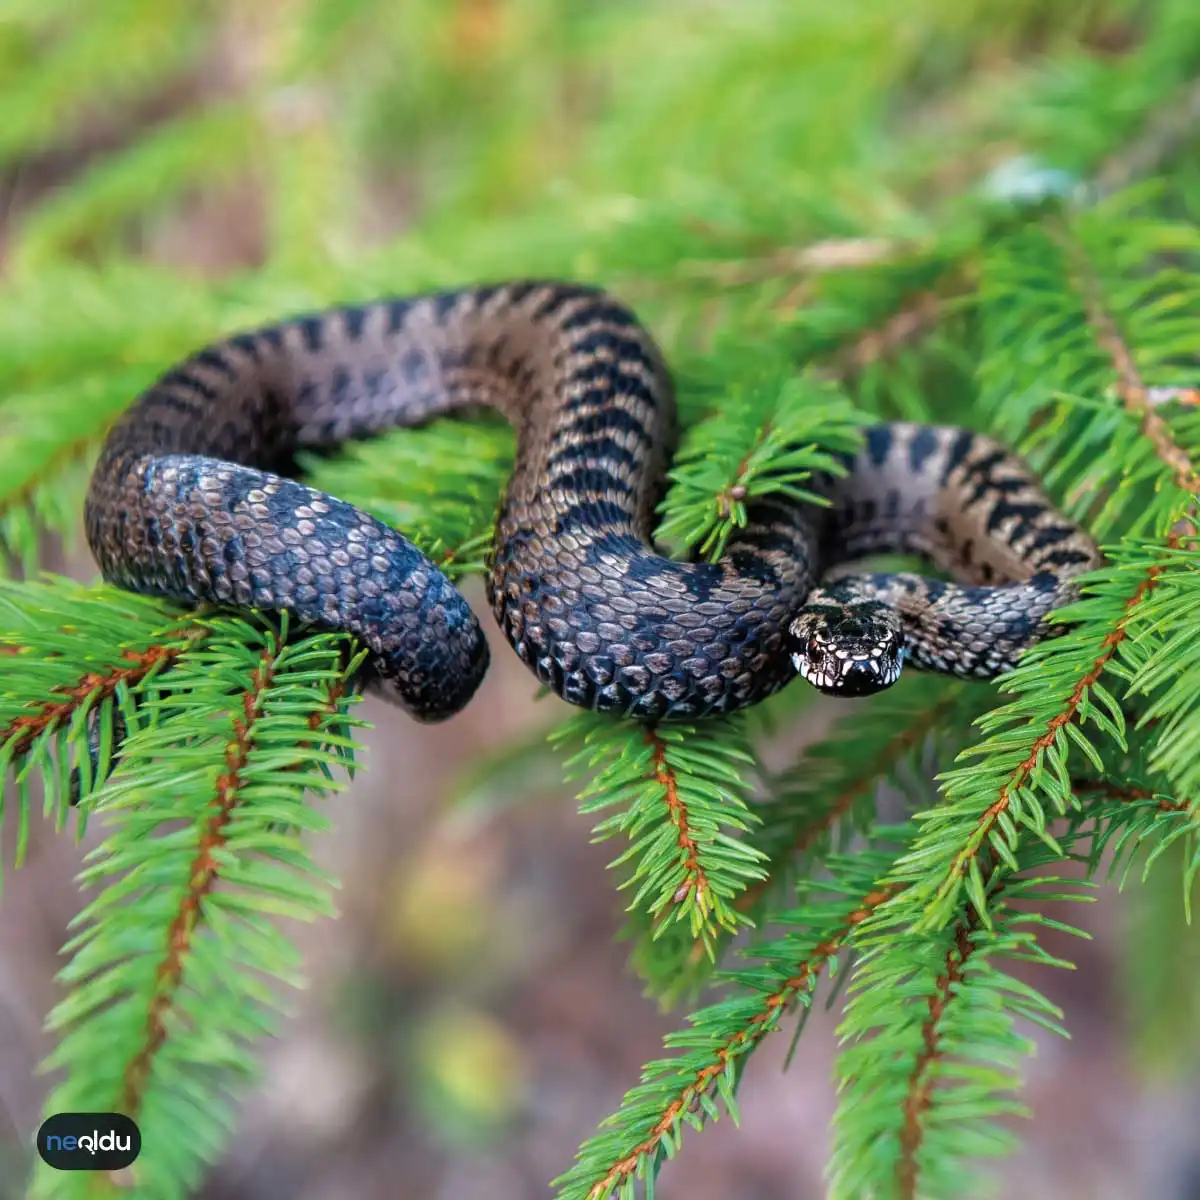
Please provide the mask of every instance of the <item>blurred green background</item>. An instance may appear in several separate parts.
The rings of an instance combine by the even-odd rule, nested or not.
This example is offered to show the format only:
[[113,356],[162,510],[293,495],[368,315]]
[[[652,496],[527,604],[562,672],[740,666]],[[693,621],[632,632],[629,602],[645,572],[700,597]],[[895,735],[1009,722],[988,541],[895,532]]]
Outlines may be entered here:
[[[868,239],[941,237],[960,220],[986,171],[1023,152],[1086,174],[1200,63],[1195,0],[840,0],[93,0],[0,0],[0,521],[10,544],[37,537],[45,565],[91,577],[85,552],[48,546],[23,514],[26,500],[70,523],[78,492],[67,485],[114,413],[163,367],[219,330],[327,301],[507,275],[560,274],[606,282],[637,303],[684,372],[715,344],[752,348],[783,330],[818,347],[844,331],[836,290],[820,293],[802,248],[834,241],[870,254]],[[374,1197],[516,1200],[541,1195],[675,1024],[653,1008],[614,942],[622,908],[605,867],[612,849],[594,846],[540,740],[562,710],[532,703],[533,681],[500,643],[478,700],[450,726],[419,729],[374,703],[367,769],[338,807],[320,859],[343,880],[340,922],[297,931],[312,982],[280,1042],[264,1050],[265,1082],[247,1101],[237,1140],[201,1195],[215,1199]],[[1004,1195],[1200,1197],[1200,1163],[1192,1132],[1200,1106],[1175,1029],[1196,1017],[1177,981],[1195,975],[1189,960],[1160,980],[1154,952],[1175,934],[1138,928],[1139,899],[1105,895],[1087,916],[1095,941],[1072,949],[1078,972],[1040,982],[1066,1008],[1072,1043],[1047,1038],[1031,1065],[1027,1098],[1038,1115],[1019,1157],[1003,1166]],[[725,1121],[686,1143],[659,1196],[751,1200],[822,1195],[834,1016],[815,1012],[789,1073],[778,1070],[786,1047],[769,1045],[747,1069],[741,1132]],[[16,1169],[45,1086],[36,1075],[57,952],[78,902],[71,880],[82,850],[37,828],[28,867],[8,879],[0,921],[0,1155]],[[859,381],[862,401],[901,411],[919,376]],[[829,718],[814,704],[775,751],[784,761]]]

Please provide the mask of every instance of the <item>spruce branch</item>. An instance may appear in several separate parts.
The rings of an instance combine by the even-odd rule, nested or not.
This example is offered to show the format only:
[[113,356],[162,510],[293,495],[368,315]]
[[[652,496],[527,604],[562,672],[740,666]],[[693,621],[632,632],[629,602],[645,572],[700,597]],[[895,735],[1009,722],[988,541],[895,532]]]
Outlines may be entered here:
[[736,386],[720,410],[687,430],[670,472],[671,487],[662,505],[657,537],[715,561],[722,555],[732,534],[747,523],[747,506],[764,496],[780,496],[796,502],[820,502],[802,486],[814,473],[843,471],[835,456],[858,448],[861,416],[833,385],[796,375],[788,365],[760,369],[758,377]]
[[1091,840],[1088,858],[1089,873],[1098,875],[1107,858],[1106,878],[1116,880],[1119,887],[1124,888],[1137,862],[1143,862],[1140,877],[1144,883],[1155,864],[1173,847],[1182,843],[1182,895],[1184,912],[1190,922],[1193,883],[1200,863],[1195,815],[1191,804],[1152,789],[1116,784],[1099,790],[1086,786],[1081,790],[1102,796],[1082,811],[1090,823]]
[[1017,698],[974,722],[985,738],[958,755],[957,767],[941,775],[944,803],[916,817],[923,829],[909,853],[898,861],[896,879],[908,885],[904,900],[918,929],[939,928],[952,918],[964,889],[989,928],[986,901],[992,870],[1014,869],[1022,827],[1058,849],[1046,826],[1051,814],[1064,815],[1071,802],[1068,757],[1072,750],[1099,764],[1104,759],[1083,730],[1089,720],[1109,743],[1125,748],[1124,718],[1119,706],[1099,680],[1127,638],[1129,625],[1154,588],[1164,566],[1156,560],[1144,569],[1127,568],[1092,574],[1083,600],[1063,611],[1063,619],[1077,622],[1073,630],[1033,648],[999,685],[1000,691]]
[[[1154,601],[1141,612],[1133,633],[1133,646],[1125,664],[1128,696],[1150,698],[1138,721],[1139,728],[1152,730],[1152,745],[1148,758],[1148,767],[1166,778],[1180,797],[1195,797],[1200,793],[1200,763],[1196,760],[1200,746],[1200,701],[1194,688],[1200,663],[1195,634],[1200,608],[1200,584],[1196,581],[1200,550],[1194,535],[1186,539],[1173,533],[1168,539],[1168,553],[1155,564],[1160,570],[1159,586]],[[1122,545],[1121,558],[1129,562],[1140,562],[1162,554],[1152,543],[1130,540]]]
[[[875,801],[880,783],[896,781],[933,737],[943,753],[960,742],[972,714],[991,700],[991,690],[931,677],[910,676],[893,691],[863,702],[837,723],[829,736],[809,747],[793,767],[763,779],[752,810],[761,823],[747,831],[748,842],[763,858],[763,874],[732,900],[734,909],[759,928],[773,899],[799,879],[818,874],[830,852],[847,852],[855,833],[869,836],[876,822]],[[711,944],[672,934],[653,921],[642,921],[635,912],[625,933],[636,940],[631,959],[653,994],[666,1006],[695,995],[738,931],[737,927],[720,928]]]
[[1084,936],[1079,931],[1039,914],[1048,901],[1088,899],[1085,885],[1029,872],[1061,860],[1062,852],[1035,842],[1023,851],[1016,871],[990,886],[986,904],[965,904],[944,928],[920,933],[888,921],[886,904],[864,923],[855,939],[858,955],[840,1034],[843,1048],[837,1063],[840,1092],[830,1170],[831,1196],[894,1196],[899,1200],[963,1194],[964,1162],[1008,1151],[1013,1137],[996,1126],[996,1119],[1025,1111],[1010,1098],[1019,1085],[1018,1063],[1034,1046],[1013,1028],[1018,1017],[1060,1033],[1061,1012],[1034,989],[1003,971],[1000,962],[1025,959],[1040,965],[1070,966],[1046,953],[1033,932],[1041,925]]
[[[412,33],[382,2],[310,4],[282,72],[271,65],[226,109],[168,118],[104,151],[13,230],[14,285],[0,298],[0,541],[28,571],[40,532],[70,533],[88,460],[108,418],[161,368],[221,331],[342,298],[524,273],[627,280],[675,364],[697,344],[713,346],[711,383],[744,379],[730,345],[769,346],[790,360],[738,386],[681,391],[686,449],[664,508],[665,531],[680,549],[717,556],[759,495],[804,496],[807,474],[856,442],[860,415],[820,374],[836,377],[864,410],[990,428],[1022,443],[1071,511],[1114,548],[1109,570],[1091,581],[1077,624],[1044,660],[1034,659],[1013,693],[974,727],[983,742],[960,760],[941,841],[928,817],[916,844],[851,850],[851,834],[879,837],[869,802],[879,778],[902,785],[910,800],[933,807],[910,765],[934,739],[943,753],[973,736],[970,720],[995,702],[995,690],[913,680],[879,704],[860,707],[794,771],[763,781],[755,754],[763,716],[703,725],[674,741],[627,726],[598,730],[591,744],[599,789],[586,803],[633,841],[623,868],[654,987],[753,918],[771,929],[760,934],[753,965],[733,969],[732,1008],[709,1007],[594,1157],[578,1188],[633,1191],[694,1126],[730,1106],[745,1058],[848,947],[866,947],[858,1079],[843,1092],[857,1104],[838,1136],[872,1190],[941,1191],[963,1156],[996,1143],[972,1121],[1000,1111],[993,1098],[954,1086],[995,1043],[1005,1064],[1016,1060],[999,1014],[1040,1006],[1006,991],[993,964],[1028,949],[1013,932],[1026,872],[1072,855],[1076,830],[1092,822],[1088,866],[1180,858],[1195,863],[1195,750],[1189,530],[1175,522],[1195,510],[1195,235],[1158,212],[1193,208],[1178,150],[1188,123],[1144,121],[1195,70],[1195,6],[1171,0],[1122,23],[1130,40],[1120,54],[1059,54],[1062,34],[1108,19],[1023,2],[1000,12],[976,2],[948,27],[942,1],[925,7],[921,39],[896,38],[892,19],[770,5],[706,43],[689,29],[678,56],[633,102],[618,78],[610,121],[560,162],[542,128],[490,103],[482,134],[451,132],[433,182],[415,182],[435,216],[416,214],[415,231],[365,262],[338,241],[361,197],[343,169],[361,154],[386,173],[394,138],[384,151],[350,127],[422,131],[399,157],[424,157],[427,113],[445,111],[452,72],[437,64],[399,94],[394,49]],[[304,799],[350,763],[350,647],[219,614],[181,624],[164,608],[121,630],[41,621],[32,606],[2,644],[1,725],[45,710],[53,717],[10,758],[23,786],[39,770],[61,798],[72,759],[95,731],[101,768],[84,788],[113,827],[112,909],[96,910],[97,966],[127,1013],[96,1029],[95,1047],[73,1028],[71,1079],[84,1106],[125,1096],[151,1122],[162,1159],[146,1161],[167,1191],[180,1189],[199,1171],[187,1153],[167,1165],[173,1127],[192,1128],[212,1159],[223,1103],[206,1064],[246,1058],[244,1013],[274,1009],[243,964],[292,961],[261,913],[288,900],[316,912],[312,898],[240,885],[239,871],[258,851],[305,874],[294,835],[320,823]],[[99,97],[134,107],[207,51],[215,22],[194,5],[126,0],[92,18],[59,0],[19,0],[0,161],[73,146],[78,115]],[[313,468],[316,482],[410,532],[453,576],[477,573],[485,561],[512,436],[480,425],[406,432]],[[289,114],[299,135],[254,166],[266,179],[267,263],[217,290],[134,267],[118,259],[128,217],[143,220],[191,190],[198,146],[208,172],[239,170],[257,130],[279,130]],[[1171,169],[1166,205],[1146,190],[1089,214],[980,221],[978,197],[938,200],[991,154],[1029,145],[1083,173],[1134,132],[1124,174]],[[911,170],[933,107],[962,111],[981,32],[1005,61],[951,152]],[[912,931],[923,910],[907,893],[935,885],[1009,786],[943,927]],[[871,60],[831,102],[826,79],[794,67],[824,38]],[[613,23],[622,62],[662,43],[664,23],[653,15]],[[510,222],[494,175],[522,179],[529,196],[558,181],[536,211]],[[464,33],[459,12],[431,18],[459,63],[492,39]],[[798,874],[800,909],[783,915],[762,902]],[[115,47],[136,22],[151,53],[132,65]],[[584,195],[568,168],[601,166],[606,195]],[[167,663],[142,656],[172,637],[202,632]],[[806,701],[800,687],[763,707],[785,717]],[[810,878],[835,845],[829,899]],[[534,45],[528,30],[505,29],[505,55]],[[264,122],[253,92],[270,92],[290,71],[299,87],[268,96]],[[894,877],[899,853],[929,852],[912,866],[912,883]],[[78,249],[106,260],[96,273],[62,258]],[[341,125],[330,95],[352,95],[353,121]],[[121,721],[129,730],[120,767],[107,773]],[[571,75],[611,61],[588,48]],[[793,361],[813,363],[812,375],[784,385]],[[665,156],[655,129],[671,129],[679,158]],[[1045,841],[1027,836],[1057,819],[1068,826]],[[1048,666],[1049,694],[1037,696],[1036,663]],[[1114,187],[1110,157],[1091,195]]]
[[742,721],[716,719],[690,726],[673,725],[644,731],[631,740],[627,726],[590,712],[570,719],[550,736],[556,744],[574,748],[564,767],[570,779],[586,771],[592,778],[580,794],[581,812],[594,814],[618,807],[594,828],[598,841],[624,833],[631,843],[612,865],[627,867],[622,888],[637,888],[628,908],[644,911],[653,922],[656,937],[670,923],[685,922],[691,937],[710,948],[720,928],[732,929],[745,922],[731,902],[752,881],[762,877],[761,855],[739,836],[758,820],[745,801],[757,763],[745,739]]
[[[89,588],[65,580],[49,579],[21,585],[0,581],[0,645],[9,651],[0,689],[0,782],[11,775],[16,787],[18,837],[16,863],[22,863],[29,817],[31,781],[39,776],[44,783],[44,811],[53,812],[60,827],[66,818],[69,800],[86,797],[107,773],[122,727],[133,720],[137,702],[153,678],[176,663],[208,634],[203,626],[186,622],[179,611],[164,603],[109,588]],[[10,815],[0,805],[0,818]]]
[[[1122,335],[1102,293],[1102,286],[1084,247],[1062,227],[1055,231],[1064,239],[1068,259],[1082,296],[1085,314],[1099,348],[1108,357],[1114,378],[1113,389],[1124,408],[1139,421],[1139,432],[1151,443],[1158,458],[1172,473],[1176,487],[1194,494],[1200,493],[1200,478],[1186,450],[1176,442],[1165,419],[1158,411],[1128,343]],[[1193,249],[1200,251],[1200,240],[1193,240]]]
[[886,869],[887,857],[881,852],[866,852],[852,856],[832,856],[829,862],[830,880],[800,885],[799,907],[778,916],[787,932],[751,951],[754,962],[718,973],[731,995],[692,1014],[688,1028],[666,1036],[665,1047],[679,1051],[674,1057],[657,1060],[644,1067],[641,1084],[626,1095],[619,1111],[605,1123],[606,1127],[581,1147],[575,1165],[555,1182],[560,1200],[603,1200],[611,1196],[633,1197],[636,1179],[645,1180],[648,1196],[662,1162],[677,1152],[685,1123],[697,1130],[719,1115],[718,1100],[737,1121],[736,1090],[742,1063],[797,1005],[807,1009],[820,976],[836,959],[857,927],[892,894],[893,888],[872,882]]
[[[72,988],[48,1021],[61,1038],[45,1067],[66,1069],[66,1077],[47,1100],[47,1111],[121,1111],[137,1117],[145,1141],[135,1171],[139,1184],[155,1195],[183,1195],[224,1141],[230,1122],[229,1087],[251,1069],[246,1044],[272,1030],[280,1002],[276,983],[299,986],[298,955],[271,920],[283,916],[305,920],[330,913],[329,882],[312,862],[298,834],[321,830],[328,824],[306,797],[326,795],[343,785],[331,774],[356,747],[347,731],[345,638],[323,634],[288,642],[289,629],[218,617],[208,638],[166,673],[150,679],[139,726],[129,734],[119,767],[92,800],[106,822],[107,838],[90,856],[80,883],[102,889],[75,922],[83,926],[66,947],[72,958],[60,977]],[[34,1194],[63,1195],[48,1172],[42,1172]]]
[[904,1117],[900,1138],[900,1153],[897,1173],[900,1196],[905,1200],[916,1200],[918,1180],[918,1154],[922,1146],[925,1119],[932,1104],[933,1073],[941,1063],[943,1050],[940,1026],[955,992],[960,990],[970,957],[976,948],[975,936],[979,930],[978,912],[972,908],[954,927],[951,946],[946,952],[943,971],[937,978],[928,1000],[929,1013],[921,1028],[921,1048],[917,1054],[909,1075],[903,1109]]
[[91,380],[32,394],[28,392],[0,403],[0,536],[0,574],[7,574],[6,567],[17,566],[28,575],[35,570],[40,550],[40,533],[49,530],[71,543],[76,537],[90,459],[132,393],[124,391],[126,381],[142,373],[126,373],[116,379]]

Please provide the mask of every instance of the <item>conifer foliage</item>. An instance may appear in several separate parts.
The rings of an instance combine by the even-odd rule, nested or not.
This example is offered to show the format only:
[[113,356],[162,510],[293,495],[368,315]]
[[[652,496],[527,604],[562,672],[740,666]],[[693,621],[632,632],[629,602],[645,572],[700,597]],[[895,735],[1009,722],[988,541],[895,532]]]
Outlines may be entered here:
[[[847,4],[659,5],[296,0],[279,29],[238,5],[126,0],[81,11],[62,0],[17,1],[0,14],[7,271],[0,302],[0,812],[21,861],[35,804],[64,831],[103,827],[80,881],[94,891],[66,943],[48,1111],[125,1111],[143,1127],[136,1195],[184,1197],[223,1151],[238,1092],[303,965],[275,919],[326,917],[330,887],[309,856],[357,756],[353,641],[251,614],[187,609],[37,572],[54,537],[74,546],[91,457],[120,409],[170,363],[219,333],[327,303],[489,277],[558,275],[604,282],[635,305],[663,342],[678,377],[684,430],[658,532],[672,552],[717,558],[756,496],[808,497],[804,483],[881,415],[988,429],[1026,454],[1066,512],[1093,532],[1107,556],[1051,638],[994,685],[907,675],[894,690],[848,707],[827,736],[780,772],[763,765],[764,739],[813,700],[802,684],[737,717],[655,729],[584,713],[565,716],[550,744],[601,838],[612,840],[637,968],[651,993],[689,1012],[615,1112],[553,1184],[562,1200],[649,1196],[686,1140],[736,1105],[742,1066],[770,1033],[795,1023],[823,989],[843,988],[829,1194],[908,1198],[980,1194],[1003,1168],[980,1164],[1011,1147],[1031,1022],[1057,1031],[1065,1019],[1013,965],[1065,966],[1042,945],[1050,906],[1158,870],[1181,874],[1172,902],[1189,906],[1200,858],[1200,541],[1200,176],[1192,127],[1200,105],[1200,9],[1191,1],[916,0],[899,22],[884,0]],[[397,433],[306,464],[313,482],[397,525],[457,579],[481,574],[514,443],[507,428],[486,417]],[[201,283],[142,247],[200,192],[255,179],[260,266]],[[354,236],[378,180],[404,170],[417,194],[413,226],[368,250]],[[92,1196],[94,1178],[39,1170],[31,1195]],[[874,800],[883,780],[905,795],[904,820],[881,825]],[[211,68],[232,41],[243,74],[212,92]],[[28,181],[66,171],[53,189]]]

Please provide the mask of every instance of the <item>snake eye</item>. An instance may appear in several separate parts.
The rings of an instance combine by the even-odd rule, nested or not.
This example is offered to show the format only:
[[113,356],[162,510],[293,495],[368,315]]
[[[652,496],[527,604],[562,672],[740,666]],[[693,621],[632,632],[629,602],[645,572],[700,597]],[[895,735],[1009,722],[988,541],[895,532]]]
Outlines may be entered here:
[[821,645],[817,637],[810,636],[807,641],[805,649],[810,660],[815,660],[821,656]]

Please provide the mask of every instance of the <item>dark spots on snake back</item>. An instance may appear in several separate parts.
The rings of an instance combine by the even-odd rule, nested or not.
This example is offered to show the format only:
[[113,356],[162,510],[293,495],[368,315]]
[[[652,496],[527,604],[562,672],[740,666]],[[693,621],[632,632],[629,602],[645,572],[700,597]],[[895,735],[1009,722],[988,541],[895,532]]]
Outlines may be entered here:
[[275,351],[282,351],[284,344],[284,328],[278,324],[260,329],[255,335],[259,344],[258,348],[260,351],[263,345]]
[[985,473],[977,474],[972,472],[969,477],[971,485],[964,498],[963,507],[968,509],[983,500],[997,496],[1007,498],[1024,492],[1029,485],[1025,479],[997,479]]
[[927,427],[921,427],[909,443],[909,464],[914,474],[918,475],[922,474],[926,463],[929,459],[938,449],[939,439],[935,431]]
[[889,426],[877,425],[869,427],[865,430],[866,451],[871,465],[876,468],[882,468],[891,452],[895,439]]
[[245,548],[241,537],[236,533],[230,533],[221,548],[222,557],[227,568],[233,568],[245,561]]
[[1040,565],[1047,566],[1067,567],[1083,565],[1090,561],[1090,556],[1082,551],[1070,550],[1059,550],[1040,559]]
[[326,321],[322,317],[311,315],[298,318],[294,321],[294,326],[299,332],[303,346],[308,353],[313,354],[319,353],[323,345]]
[[[767,495],[753,498],[747,511],[748,520],[755,524],[766,524],[772,521],[787,525],[795,524],[797,511],[793,503]],[[824,511],[813,508],[813,512]]]
[[1027,536],[1032,522],[1044,512],[1044,506],[1037,504],[1014,504],[1002,499],[996,503],[987,517],[986,528],[989,533],[995,533],[1004,522],[1015,519],[1017,523],[1009,537],[1013,540],[1019,540]]
[[354,342],[361,340],[369,314],[372,310],[371,307],[359,305],[347,308],[342,311],[342,317],[346,336],[349,341]]
[[950,444],[945,466],[940,483],[944,486],[948,481],[950,477],[965,461],[977,439],[977,435],[968,430],[960,430]]
[[255,333],[241,333],[230,337],[225,344],[229,347],[243,354],[254,362],[258,362],[260,358],[260,335]]
[[[248,468],[231,470],[223,480],[223,507],[226,512],[233,513],[237,508],[250,506],[250,493],[264,488],[267,478],[259,471]],[[290,507],[285,510],[288,516],[288,525],[294,520]],[[267,496],[267,503],[270,510],[272,497]]]
[[[602,386],[587,387],[570,398],[564,405],[565,412],[569,414],[588,407],[602,405],[606,403],[613,393],[613,389]],[[579,376],[575,376],[578,382]]]
[[533,309],[532,317],[535,322],[541,322],[554,317],[568,304],[592,293],[590,289],[556,285],[548,288],[547,293],[540,303]]
[[757,582],[769,591],[779,587],[780,579],[778,569],[756,553],[739,549],[731,550],[729,557],[730,564],[739,573]]
[[215,400],[219,393],[216,389],[191,373],[185,368],[177,368],[164,375],[159,381],[158,387],[179,393],[191,393],[209,401]]
[[[207,409],[207,405],[200,397],[174,390],[174,386],[163,381],[150,394],[149,403],[154,410],[167,412],[195,420],[199,418]],[[160,444],[171,444],[167,439],[173,431],[170,425],[159,425],[158,430],[166,436]]]
[[194,364],[220,375],[231,382],[238,378],[238,371],[225,354],[217,347],[209,347],[195,354],[191,360]]
[[611,504],[600,501],[585,500],[569,505],[557,514],[554,527],[555,536],[584,529],[593,529],[602,525],[611,518],[613,512]]
[[611,355],[614,361],[637,362],[652,371],[655,366],[640,340],[624,336],[608,330],[601,329],[592,331],[571,344],[570,353],[594,355],[605,353]]
[[572,374],[570,382],[576,389],[581,389],[564,404],[565,411],[572,412],[587,406],[605,402],[614,394],[625,394],[648,400],[652,398],[643,376],[623,371],[619,364],[594,361],[578,368]]
[[379,397],[386,393],[389,374],[387,370],[380,368],[372,368],[365,371],[362,380],[364,394],[370,397]]
[[992,478],[990,485],[991,491],[995,494],[1006,497],[1018,494],[1023,491],[1029,486],[1029,482],[1026,478]]
[[552,486],[557,489],[618,495],[623,497],[632,494],[633,487],[604,466],[580,468],[557,477],[553,482]]
[[861,524],[868,525],[876,520],[879,505],[874,497],[865,497],[856,504],[849,505],[844,515],[847,525]]
[[606,324],[622,328],[634,328],[637,324],[636,318],[623,306],[607,302],[599,302],[584,308],[564,319],[559,325],[562,330],[569,332],[584,328],[601,321]]
[[541,390],[537,386],[537,370],[531,365],[518,360],[505,372],[516,393],[520,395],[531,395]]
[[345,366],[338,366],[333,372],[328,383],[328,397],[333,405],[340,408],[348,404],[351,398],[353,379],[350,371]]
[[422,352],[416,349],[410,349],[401,356],[398,366],[401,377],[406,385],[415,386],[428,382],[429,369],[426,357]]
[[507,285],[507,294],[511,302],[518,305],[524,301],[534,292],[539,289],[541,285],[533,281],[522,281]]
[[1028,544],[1028,549],[1031,553],[1045,549],[1065,541],[1075,536],[1076,532],[1072,527],[1061,525],[1054,525],[1041,528]]
[[929,579],[925,581],[925,593],[927,602],[932,605],[936,603],[943,598],[946,593],[948,585],[944,581],[933,579]]
[[386,301],[386,331],[389,336],[397,333],[405,324],[412,309],[412,300],[396,298]]
[[754,548],[762,554],[778,553],[789,554],[794,550],[794,541],[787,533],[781,530],[759,527],[749,527],[736,533],[736,543],[739,549]]
[[632,471],[637,467],[637,460],[634,454],[611,438],[601,438],[575,442],[565,446],[551,455],[547,462],[547,470],[588,457],[602,459],[622,466]]
[[607,408],[600,411],[587,414],[573,421],[562,430],[563,435],[585,437],[609,431],[626,435],[645,444],[650,442],[650,435],[643,422],[630,412],[619,408]]
[[489,283],[479,285],[473,289],[471,294],[476,306],[482,308],[487,306],[498,295],[505,291],[504,284]]
[[445,324],[448,319],[456,310],[462,296],[462,292],[456,291],[440,292],[431,297],[435,317],[440,324]]
[[973,482],[985,481],[985,484],[990,486],[996,468],[1011,457],[1008,452],[1002,449],[997,449],[972,462],[967,471],[967,479]]
[[495,338],[488,348],[486,358],[486,365],[488,369],[502,375],[507,374],[513,364],[513,356],[510,349],[508,338],[501,334]]

